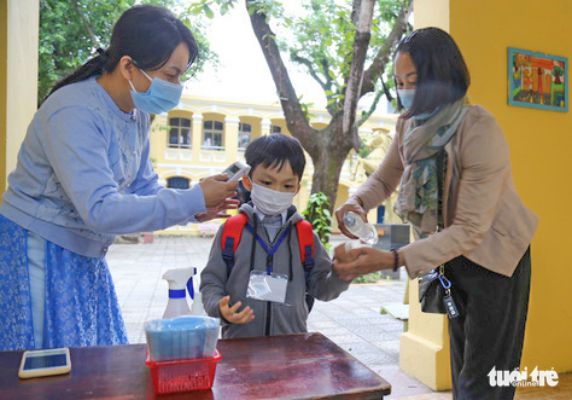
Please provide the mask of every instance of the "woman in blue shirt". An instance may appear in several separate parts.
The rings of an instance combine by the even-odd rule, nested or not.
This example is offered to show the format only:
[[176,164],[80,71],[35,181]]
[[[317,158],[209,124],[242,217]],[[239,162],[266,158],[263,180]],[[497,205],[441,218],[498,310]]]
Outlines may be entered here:
[[221,175],[208,178],[188,190],[167,189],[159,185],[149,158],[149,114],[165,112],[179,104],[182,89],[180,78],[196,58],[198,47],[189,29],[166,9],[150,6],[138,6],[125,11],[114,27],[109,47],[56,85],[33,118],[19,153],[17,167],[9,176],[9,185],[0,208],[0,350],[122,344],[127,342],[124,324],[119,310],[112,280],[104,257],[116,234],[155,230],[178,224],[207,220],[224,214],[225,209],[237,206],[231,199],[237,186]]

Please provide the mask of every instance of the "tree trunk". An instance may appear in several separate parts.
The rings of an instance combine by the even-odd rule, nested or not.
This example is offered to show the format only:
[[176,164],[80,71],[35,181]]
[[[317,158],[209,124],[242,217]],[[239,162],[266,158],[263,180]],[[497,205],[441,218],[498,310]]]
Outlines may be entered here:
[[370,35],[375,0],[353,0],[352,20],[356,26],[356,35],[353,46],[353,55],[349,75],[345,81],[344,107],[332,116],[332,120],[326,128],[319,130],[312,127],[302,109],[300,102],[283,61],[272,31],[264,14],[254,0],[246,0],[246,6],[248,10],[252,27],[272,75],[287,124],[288,131],[299,140],[312,159],[314,166],[311,193],[324,192],[330,200],[330,212],[335,206],[341,170],[350,150],[359,146],[359,140],[356,119],[357,103],[364,94],[374,89],[374,82],[383,71],[390,53],[406,29],[408,12],[403,11],[397,21],[386,44],[376,56],[373,64],[364,73],[364,68]]
[[342,128],[343,118],[342,114],[337,114],[328,127],[318,134],[321,142],[318,146],[321,150],[310,155],[314,166],[312,181],[311,193],[321,192],[327,195],[330,201],[329,211],[333,211],[336,202],[340,176],[342,168],[349,153],[353,146],[352,134],[344,132]]

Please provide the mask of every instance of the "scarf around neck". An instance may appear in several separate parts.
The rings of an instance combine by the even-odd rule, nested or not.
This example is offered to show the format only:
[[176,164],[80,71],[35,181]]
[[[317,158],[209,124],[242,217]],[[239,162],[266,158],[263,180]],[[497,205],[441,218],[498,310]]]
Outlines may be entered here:
[[437,231],[438,221],[439,196],[438,183],[438,155],[455,135],[467,110],[465,98],[448,105],[422,124],[412,120],[403,138],[403,151],[405,160],[404,171],[401,179],[399,195],[395,207],[395,212],[405,221],[411,222],[418,238],[423,238]]

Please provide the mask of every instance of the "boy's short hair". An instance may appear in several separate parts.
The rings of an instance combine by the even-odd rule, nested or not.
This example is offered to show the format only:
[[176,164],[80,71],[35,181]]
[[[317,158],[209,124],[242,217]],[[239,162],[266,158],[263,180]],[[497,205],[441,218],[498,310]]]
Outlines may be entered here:
[[281,134],[272,134],[262,136],[256,139],[249,144],[245,152],[245,157],[247,164],[251,166],[250,176],[259,164],[268,168],[277,168],[279,172],[287,161],[288,161],[295,175],[302,179],[306,161],[302,146],[298,140],[292,137]]

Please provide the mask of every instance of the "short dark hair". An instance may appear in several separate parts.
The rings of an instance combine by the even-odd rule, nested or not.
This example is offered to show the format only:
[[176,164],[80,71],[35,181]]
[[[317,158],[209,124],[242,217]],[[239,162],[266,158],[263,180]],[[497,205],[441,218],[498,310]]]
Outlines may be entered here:
[[[417,80],[415,96],[412,106],[403,116],[408,119],[414,115],[432,111],[440,106],[455,102],[465,96],[470,84],[470,74],[459,48],[453,39],[447,32],[435,27],[431,27],[416,30],[403,39],[397,46],[396,53],[409,53],[417,71]],[[399,107],[402,108],[401,101]]]
[[270,134],[261,136],[250,143],[245,152],[245,157],[246,161],[251,167],[250,175],[252,175],[257,166],[261,165],[268,168],[276,168],[280,171],[283,167],[285,162],[288,161],[294,173],[301,179],[304,172],[306,162],[302,146],[298,140],[292,137],[281,134]]

